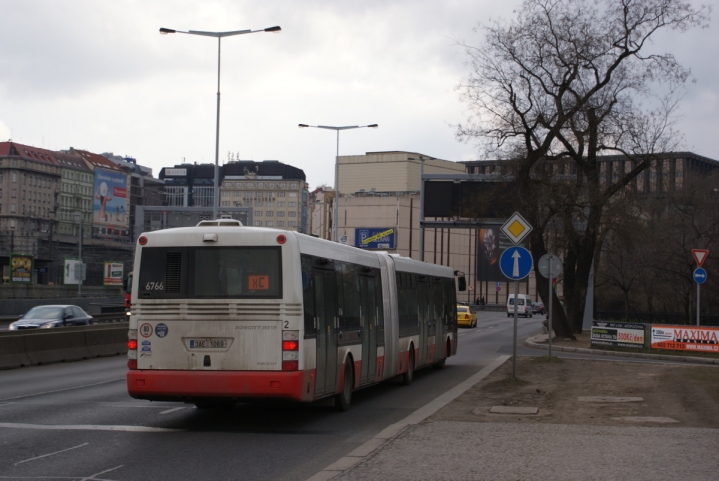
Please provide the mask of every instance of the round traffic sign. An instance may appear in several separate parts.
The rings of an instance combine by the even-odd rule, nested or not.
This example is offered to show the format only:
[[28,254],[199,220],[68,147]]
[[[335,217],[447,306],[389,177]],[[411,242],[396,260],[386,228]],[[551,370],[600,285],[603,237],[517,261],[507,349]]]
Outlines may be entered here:
[[707,273],[705,269],[701,268],[698,268],[694,270],[693,277],[696,283],[699,284],[703,284],[707,279]]
[[501,272],[508,278],[512,280],[519,280],[528,276],[532,268],[533,264],[532,256],[526,248],[519,246],[512,246],[505,250],[500,257],[500,261],[499,263]]
[[[561,260],[558,256],[551,254],[544,254],[540,259],[537,265],[539,272],[543,277],[548,278],[555,278],[561,273],[562,269],[562,264]],[[551,273],[550,270],[550,260],[551,262]]]

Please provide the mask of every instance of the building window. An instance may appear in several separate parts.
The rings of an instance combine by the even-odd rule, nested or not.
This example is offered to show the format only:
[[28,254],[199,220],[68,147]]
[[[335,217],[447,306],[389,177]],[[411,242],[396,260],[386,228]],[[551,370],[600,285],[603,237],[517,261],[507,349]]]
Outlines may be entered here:
[[260,188],[264,188],[264,183],[260,183],[262,182],[258,183],[257,182],[257,187]]
[[10,207],[10,213],[16,213],[16,204],[12,203]]
[[263,211],[255,211],[254,214],[257,217],[259,217],[263,215]]
[[235,191],[234,193],[234,197],[241,197],[242,195],[242,193],[238,191]]
[[285,197],[285,192],[278,192],[277,198],[278,197]]
[[262,226],[262,221],[255,221],[254,225],[257,226]]
[[271,191],[266,193],[268,198],[273,198],[275,197],[275,193]]
[[222,197],[229,197],[231,196],[231,192],[229,191],[223,191],[222,193]]
[[295,197],[296,199],[297,195],[297,192],[289,192],[289,197]]
[[266,221],[266,226],[271,227],[273,226],[273,221]]
[[288,215],[288,217],[296,217],[296,212],[292,211],[287,213]]
[[263,202],[261,201],[256,201],[255,203],[255,207],[261,207],[263,206]]
[[[271,188],[275,188],[275,184],[276,183],[272,182],[268,184],[268,187]],[[0,179],[1,181],[1,177]]]
[[274,212],[272,211],[267,211],[266,214],[267,217],[271,217],[274,216]]
[[17,172],[12,172],[11,177],[11,178],[12,183],[17,183],[18,181],[18,177]]
[[277,217],[283,217],[285,216],[285,212],[283,211],[278,211],[277,213]]
[[291,227],[295,227],[295,221],[288,221],[288,226]]
[[230,204],[230,202],[228,201],[222,201],[222,206],[229,206]]
[[247,184],[247,188],[252,188],[254,187],[254,183],[250,182],[248,183]]
[[274,206],[274,202],[273,201],[269,201],[266,203],[267,207],[272,207]]
[[278,202],[277,205],[279,207],[284,207],[285,205],[285,203],[283,202]]
[[297,183],[291,183],[290,186],[292,188],[296,188],[298,187]]
[[283,227],[284,225],[284,221],[277,221],[277,227]]
[[252,205],[252,201],[247,199],[246,199],[242,202],[244,202],[244,207],[251,207]]
[[279,184],[280,188],[284,188],[286,187],[286,183],[282,182]]
[[296,207],[297,203],[295,202],[289,202],[289,207]]
[[245,198],[252,198],[253,194],[254,193],[247,191],[249,192],[245,192],[244,195]]
[[17,191],[16,189],[12,189],[11,192],[11,197],[13,198],[17,198]]

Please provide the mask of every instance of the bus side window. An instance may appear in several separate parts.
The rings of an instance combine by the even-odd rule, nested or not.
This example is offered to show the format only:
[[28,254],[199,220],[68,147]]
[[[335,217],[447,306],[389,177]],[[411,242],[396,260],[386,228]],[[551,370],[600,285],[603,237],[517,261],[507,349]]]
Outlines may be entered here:
[[360,324],[359,308],[360,304],[359,293],[360,293],[358,276],[356,266],[352,264],[344,262],[338,262],[336,266],[336,276],[338,287],[338,297],[340,309],[339,316],[341,328],[358,328]]
[[316,313],[315,306],[315,285],[312,266],[312,258],[307,255],[301,255],[301,278],[303,290],[303,303],[304,321],[305,337],[312,337],[316,335],[315,322]]

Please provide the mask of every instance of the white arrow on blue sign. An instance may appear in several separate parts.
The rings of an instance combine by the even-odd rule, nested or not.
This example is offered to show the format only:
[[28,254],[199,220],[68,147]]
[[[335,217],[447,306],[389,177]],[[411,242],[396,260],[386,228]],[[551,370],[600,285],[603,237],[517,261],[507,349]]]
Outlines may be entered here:
[[703,284],[707,279],[707,273],[705,269],[701,268],[696,268],[693,274],[693,277],[696,283],[699,284]]
[[528,276],[533,266],[533,260],[531,254],[526,248],[519,246],[512,246],[504,251],[500,258],[500,270],[506,277],[512,280],[519,280]]

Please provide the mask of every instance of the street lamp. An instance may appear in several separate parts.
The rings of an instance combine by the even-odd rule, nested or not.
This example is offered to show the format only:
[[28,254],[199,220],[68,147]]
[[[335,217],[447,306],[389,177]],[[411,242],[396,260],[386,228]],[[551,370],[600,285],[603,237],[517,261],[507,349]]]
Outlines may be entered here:
[[339,211],[338,207],[340,195],[338,181],[338,168],[339,146],[339,131],[362,128],[378,128],[378,124],[373,124],[358,126],[330,126],[316,125],[298,124],[298,128],[309,128],[309,127],[322,129],[335,130],[337,134],[335,168],[335,177],[334,181],[335,187],[334,217],[333,226],[333,231],[334,241],[338,243],[338,217]]
[[159,29],[160,34],[165,35],[175,33],[180,33],[218,38],[218,63],[217,94],[216,133],[214,180],[213,216],[213,220],[218,218],[219,194],[219,188],[218,184],[219,174],[219,166],[218,162],[219,156],[219,135],[220,113],[220,47],[221,39],[225,37],[262,32],[268,32],[277,33],[281,31],[280,25],[259,30],[247,30],[220,32],[192,31],[181,31],[172,29],[164,28]]

